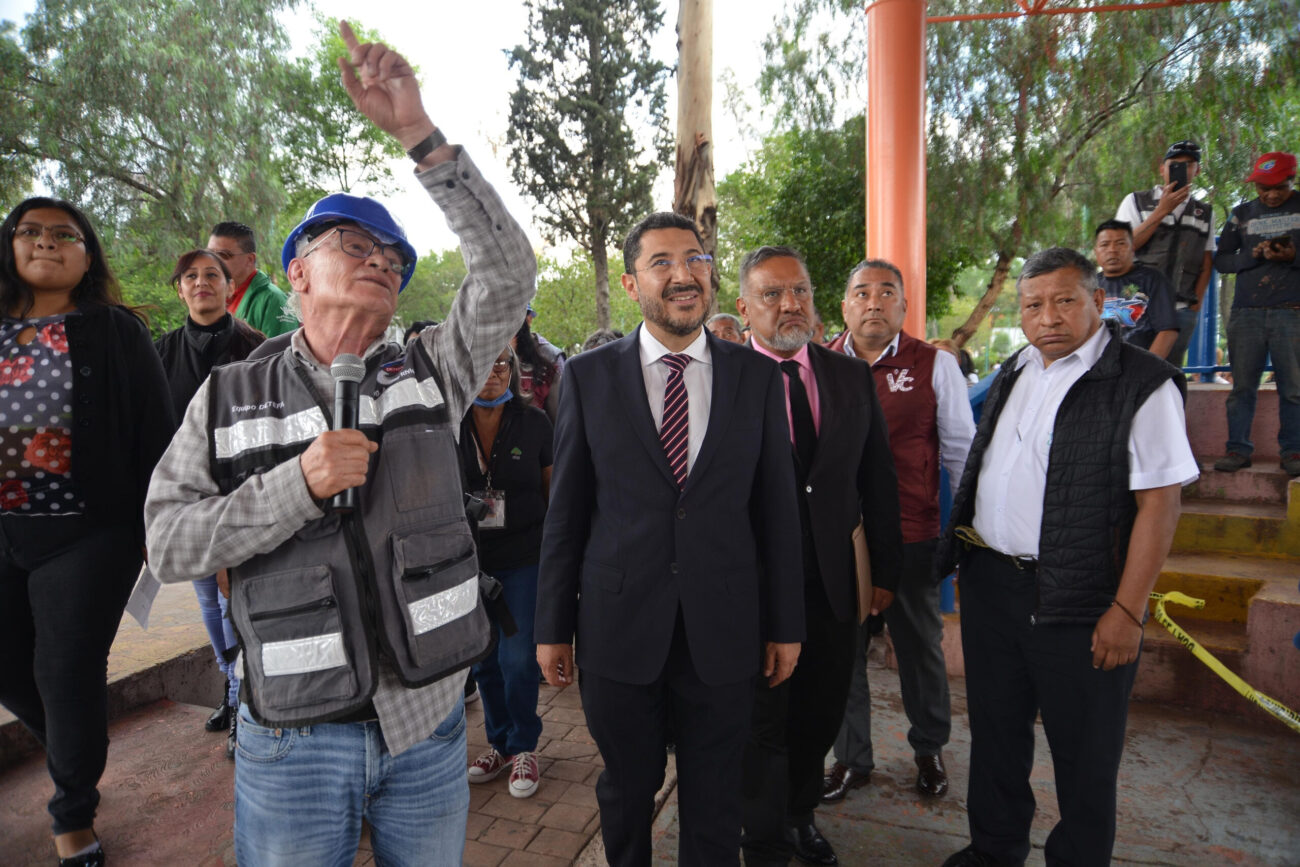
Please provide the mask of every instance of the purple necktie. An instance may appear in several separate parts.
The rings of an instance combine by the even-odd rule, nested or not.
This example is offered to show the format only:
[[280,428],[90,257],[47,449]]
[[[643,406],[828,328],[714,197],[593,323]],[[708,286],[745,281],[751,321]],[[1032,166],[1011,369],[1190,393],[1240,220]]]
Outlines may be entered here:
[[689,431],[689,401],[682,373],[691,359],[687,354],[668,354],[660,358],[669,368],[664,401],[660,437],[667,458],[679,488],[684,487],[688,472]]

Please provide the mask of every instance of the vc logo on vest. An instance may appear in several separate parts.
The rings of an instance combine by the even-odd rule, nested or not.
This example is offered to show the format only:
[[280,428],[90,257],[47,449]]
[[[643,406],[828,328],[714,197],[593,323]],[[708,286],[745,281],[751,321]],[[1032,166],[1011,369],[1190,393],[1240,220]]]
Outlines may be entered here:
[[910,369],[901,369],[896,374],[891,372],[886,374],[886,379],[890,392],[907,392],[911,391],[915,380],[910,375]]

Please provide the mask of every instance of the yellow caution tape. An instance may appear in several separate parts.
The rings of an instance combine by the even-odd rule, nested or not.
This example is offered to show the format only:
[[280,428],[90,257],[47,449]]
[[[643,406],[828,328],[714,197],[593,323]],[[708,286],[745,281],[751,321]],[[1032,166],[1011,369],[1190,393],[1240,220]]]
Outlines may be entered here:
[[1243,696],[1286,724],[1300,734],[1300,714],[1273,698],[1256,690],[1229,669],[1172,620],[1165,612],[1164,605],[1168,602],[1198,609],[1204,608],[1206,601],[1190,597],[1178,591],[1169,591],[1165,593],[1150,593],[1151,599],[1156,600],[1155,617],[1178,641]]

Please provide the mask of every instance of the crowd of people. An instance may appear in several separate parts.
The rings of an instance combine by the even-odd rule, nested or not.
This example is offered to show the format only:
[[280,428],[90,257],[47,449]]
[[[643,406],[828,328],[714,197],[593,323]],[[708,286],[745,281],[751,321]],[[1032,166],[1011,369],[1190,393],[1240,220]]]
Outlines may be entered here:
[[[681,864],[838,864],[815,810],[869,784],[874,770],[866,648],[884,626],[895,651],[920,796],[942,798],[950,788],[943,753],[952,729],[938,580],[958,570],[972,748],[967,798],[971,843],[947,867],[1023,864],[1036,805],[1028,777],[1039,713],[1052,748],[1061,818],[1046,839],[1048,863],[1108,864],[1115,838],[1116,782],[1147,600],[1172,541],[1182,486],[1199,476],[1186,434],[1182,359],[1212,267],[1239,276],[1228,336],[1233,378],[1223,472],[1250,466],[1255,395],[1268,356],[1279,388],[1281,467],[1300,476],[1300,207],[1290,153],[1263,154],[1249,178],[1259,196],[1235,208],[1215,247],[1208,205],[1190,194],[1201,156],[1194,141],[1175,142],[1160,165],[1163,184],[1133,194],[1095,231],[1095,260],[1060,246],[1029,256],[1015,285],[1027,345],[995,377],[977,428],[968,398],[970,357],[904,332],[909,290],[892,262],[867,258],[843,278],[843,333],[824,341],[802,252],[776,243],[749,251],[740,265],[737,313],[713,313],[713,260],[692,220],[670,212],[646,215],[624,240],[622,286],[644,317],[633,333],[597,332],[572,359],[531,330],[536,261],[528,239],[469,157],[429,119],[410,65],[383,44],[359,44],[345,22],[342,83],[359,111],[408,150],[418,180],[458,236],[469,271],[445,321],[415,323],[401,345],[385,337],[418,257],[401,227],[377,200],[337,193],[317,201],[283,242],[287,295],[258,268],[254,231],[236,221],[216,224],[206,246],[179,255],[171,279],[187,320],[151,344],[142,314],[125,305],[93,226],[74,204],[44,197],[21,202],[0,225],[0,463],[0,699],[46,748],[55,851],[64,866],[107,863],[93,825],[107,749],[106,657],[143,559],[163,582],[192,581],[225,687],[205,728],[225,733],[234,768],[235,853],[240,865],[351,864],[365,819],[378,864],[460,864],[471,785],[508,773],[508,793],[526,799],[540,789],[538,684],[579,685],[586,722],[605,764],[596,787],[606,859],[613,865],[649,865],[653,806],[671,748],[677,756]],[[482,698],[488,750],[466,763],[466,678]],[[956,486],[951,521],[940,526],[940,471]]]

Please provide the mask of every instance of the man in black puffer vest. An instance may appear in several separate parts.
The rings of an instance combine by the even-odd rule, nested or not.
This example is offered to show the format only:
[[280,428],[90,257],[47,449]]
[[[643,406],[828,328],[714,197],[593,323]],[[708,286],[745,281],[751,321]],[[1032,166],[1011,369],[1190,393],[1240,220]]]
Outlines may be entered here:
[[1172,541],[1180,510],[1180,488],[1199,474],[1186,437],[1183,409],[1185,378],[1175,367],[1122,340],[1114,324],[1100,321],[1104,298],[1090,260],[1070,249],[1052,248],[1028,258],[1017,284],[1022,328],[1031,344],[1006,361],[990,392],[954,503],[953,516],[936,558],[941,576],[960,564],[961,619],[972,742],[968,806],[972,845],[949,858],[944,867],[1022,865],[1030,850],[1029,833],[1036,803],[1028,779],[1033,763],[1035,717],[1040,713],[1051,746],[1061,819],[1046,839],[1046,864],[1099,865],[1108,864],[1115,836],[1116,783],[1126,724],[1127,705],[1139,657],[1148,597]]

